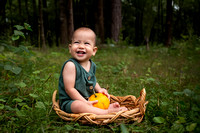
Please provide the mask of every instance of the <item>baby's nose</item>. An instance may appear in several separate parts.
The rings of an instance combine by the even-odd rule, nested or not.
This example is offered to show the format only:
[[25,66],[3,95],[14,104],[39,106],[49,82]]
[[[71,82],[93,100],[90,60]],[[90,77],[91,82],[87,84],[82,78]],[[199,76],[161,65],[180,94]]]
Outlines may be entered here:
[[82,43],[80,43],[79,46],[79,48],[84,48],[84,44]]

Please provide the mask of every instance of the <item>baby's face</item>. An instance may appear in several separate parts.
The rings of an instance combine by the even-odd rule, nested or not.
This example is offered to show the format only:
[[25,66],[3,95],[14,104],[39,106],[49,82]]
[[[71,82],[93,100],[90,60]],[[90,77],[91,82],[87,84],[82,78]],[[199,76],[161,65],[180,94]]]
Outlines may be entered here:
[[92,31],[88,30],[79,30],[75,32],[72,39],[72,45],[73,43],[73,42],[78,41],[82,41],[90,43],[90,45],[94,47],[95,45],[95,35]]
[[79,30],[75,32],[72,39],[72,44],[69,45],[69,49],[72,56],[74,58],[81,62],[86,61],[88,61],[91,57],[95,55],[97,50],[97,47],[95,47],[95,35],[92,31],[88,30]]

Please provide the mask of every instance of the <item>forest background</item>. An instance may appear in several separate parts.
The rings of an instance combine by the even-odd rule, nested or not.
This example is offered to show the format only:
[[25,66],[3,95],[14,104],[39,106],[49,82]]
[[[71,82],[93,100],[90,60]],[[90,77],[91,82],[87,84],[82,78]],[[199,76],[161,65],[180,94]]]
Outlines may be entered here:
[[[83,26],[87,26],[94,30],[98,37],[100,45],[114,39],[115,42],[121,41],[125,41],[127,45],[133,45],[137,46],[147,44],[148,46],[150,41],[153,44],[164,44],[169,47],[172,44],[171,39],[185,39],[193,35],[200,36],[200,17],[198,17],[200,13],[200,4],[199,0],[147,0],[107,0],[109,1],[101,0],[48,0],[34,0],[30,1],[26,0],[1,0],[0,11],[0,34],[1,38],[11,36],[16,29],[13,25],[23,25],[23,23],[27,23],[32,27],[32,32],[25,31],[24,34],[27,35],[30,45],[43,48],[50,46],[66,46],[66,44],[70,42],[71,35],[76,28]],[[18,31],[16,34],[22,35]]]
[[[0,0],[0,68],[1,72],[0,79],[0,132],[173,132],[181,133],[188,132],[200,132],[200,69],[200,0]],[[103,126],[90,125],[86,125],[76,122],[67,122],[58,117],[58,116],[52,108],[52,92],[58,88],[58,81],[61,67],[66,59],[70,58],[67,47],[73,32],[77,28],[83,26],[89,27],[94,30],[97,35],[97,39],[98,53],[91,59],[97,64],[97,69],[96,76],[101,86],[110,88],[109,93],[122,96],[129,95],[135,95],[137,98],[141,89],[146,88],[148,104],[144,119],[141,123],[134,122],[126,123],[114,123]]]

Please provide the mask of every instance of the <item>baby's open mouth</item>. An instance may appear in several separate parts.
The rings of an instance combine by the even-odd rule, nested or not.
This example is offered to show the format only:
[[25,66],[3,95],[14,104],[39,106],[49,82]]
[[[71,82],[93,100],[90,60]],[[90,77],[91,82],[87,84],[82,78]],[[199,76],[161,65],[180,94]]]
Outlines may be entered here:
[[77,51],[77,54],[86,54],[86,52],[82,51]]

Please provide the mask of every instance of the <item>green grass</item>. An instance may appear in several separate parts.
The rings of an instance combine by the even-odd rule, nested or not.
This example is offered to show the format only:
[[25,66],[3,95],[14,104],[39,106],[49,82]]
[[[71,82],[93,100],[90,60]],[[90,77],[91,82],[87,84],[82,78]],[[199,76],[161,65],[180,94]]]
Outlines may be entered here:
[[97,67],[96,77],[101,87],[109,87],[109,94],[124,96],[129,94],[138,97],[141,89],[146,88],[147,95],[146,100],[149,101],[144,119],[141,123],[129,123],[127,124],[115,123],[104,126],[97,126],[83,125],[79,123],[67,122],[58,117],[52,108],[52,102],[51,100],[53,91],[58,88],[58,79],[61,67],[65,61],[70,57],[69,52],[63,48],[52,48],[45,52],[34,50],[29,50],[23,47],[14,48],[4,44],[5,50],[1,52],[1,76],[0,83],[1,87],[0,94],[0,132],[118,132],[122,131],[137,132],[200,132],[199,123],[200,125],[200,118],[199,114],[200,110],[200,59],[200,44],[198,39],[194,41],[179,42],[175,43],[173,47],[167,48],[160,46],[152,46],[150,51],[146,51],[145,47],[124,47],[120,46],[114,47],[99,48],[97,55],[91,59],[96,63]]

